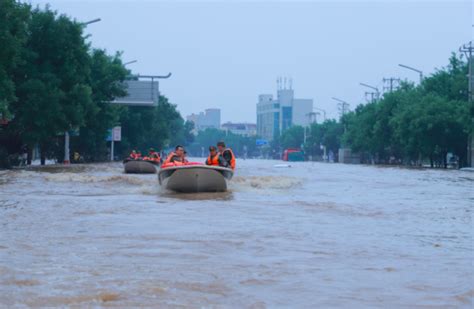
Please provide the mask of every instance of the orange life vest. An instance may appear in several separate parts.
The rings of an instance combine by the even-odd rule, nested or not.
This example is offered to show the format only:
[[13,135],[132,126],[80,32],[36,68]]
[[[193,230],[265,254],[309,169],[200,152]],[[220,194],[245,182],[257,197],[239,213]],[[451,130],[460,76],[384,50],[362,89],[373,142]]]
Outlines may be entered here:
[[183,162],[179,161],[173,161],[172,163],[171,159],[175,156],[177,156],[175,152],[171,152],[166,159],[164,163],[164,164],[168,164],[183,165]]
[[167,157],[164,163],[164,164],[168,164],[172,163],[171,160],[172,157],[176,155],[174,152],[171,152]]
[[234,169],[235,169],[236,164],[235,155],[234,155],[232,150],[230,148],[226,148],[222,153],[222,155],[221,153],[222,156],[225,151],[229,151],[231,155],[231,159],[229,163],[231,168]]
[[216,156],[211,157],[211,155],[209,155],[206,161],[206,164],[212,166],[219,166],[219,154],[214,155]]
[[148,158],[148,160],[153,161],[157,163],[159,163],[161,158],[160,157],[158,153],[156,152],[151,152]]

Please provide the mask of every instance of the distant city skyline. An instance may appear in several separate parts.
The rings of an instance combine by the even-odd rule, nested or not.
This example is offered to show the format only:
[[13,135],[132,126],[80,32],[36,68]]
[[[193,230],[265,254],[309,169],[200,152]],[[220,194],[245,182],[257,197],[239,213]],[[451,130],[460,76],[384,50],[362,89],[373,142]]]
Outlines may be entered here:
[[226,2],[210,1],[200,2],[178,1],[123,1],[31,0],[32,5],[51,3],[51,8],[81,21],[102,18],[101,22],[88,25],[85,30],[93,47],[104,48],[110,53],[123,50],[123,62],[139,60],[126,66],[136,74],[173,74],[171,79],[160,81],[160,91],[177,105],[183,117],[212,107],[222,109],[222,122],[256,122],[255,107],[259,93],[276,93],[276,77],[281,76],[292,76],[296,97],[314,98],[314,106],[326,110],[328,119],[338,117],[337,103],[330,98],[337,97],[350,103],[353,110],[358,103],[365,102],[364,94],[367,90],[358,84],[362,82],[383,89],[382,79],[393,77],[418,82],[418,74],[400,67],[400,63],[422,70],[425,76],[446,65],[451,52],[456,52],[461,45],[472,39],[472,23],[473,7],[471,1],[356,1],[352,2],[332,1],[230,1]]

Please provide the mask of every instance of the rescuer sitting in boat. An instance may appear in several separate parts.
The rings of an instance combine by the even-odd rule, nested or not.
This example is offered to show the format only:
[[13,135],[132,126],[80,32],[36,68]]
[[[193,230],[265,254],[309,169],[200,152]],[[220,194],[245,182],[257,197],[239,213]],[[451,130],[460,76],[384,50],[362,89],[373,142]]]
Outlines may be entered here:
[[187,161],[185,158],[185,151],[183,147],[184,146],[178,145],[175,147],[175,151],[170,153],[166,159],[164,163],[165,165],[168,164],[173,163],[176,165],[181,165],[187,162]]
[[214,166],[229,167],[229,165],[225,159],[218,153],[216,147],[214,146],[210,146],[209,149],[209,155],[205,163],[206,163],[206,165]]
[[189,163],[189,162],[186,157],[187,156],[187,152],[185,149],[183,152],[182,162],[185,163]]
[[221,141],[217,143],[217,147],[219,151],[220,156],[224,157],[223,158],[232,169],[235,169],[235,156],[230,148],[226,148],[225,142]]
[[141,154],[142,153],[138,152],[134,149],[134,151],[133,149],[129,156],[130,159],[135,160],[139,160],[141,158]]
[[161,163],[161,159],[159,153],[154,150],[154,148],[151,148],[150,147],[148,156],[144,157],[144,160],[149,161],[153,163],[157,164]]

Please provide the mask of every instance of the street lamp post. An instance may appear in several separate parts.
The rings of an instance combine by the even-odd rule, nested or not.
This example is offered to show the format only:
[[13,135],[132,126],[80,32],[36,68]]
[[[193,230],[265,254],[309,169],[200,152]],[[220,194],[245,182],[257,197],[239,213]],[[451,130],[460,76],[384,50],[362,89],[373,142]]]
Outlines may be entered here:
[[[358,83],[362,86],[375,90],[376,98],[376,100],[378,100],[380,96],[380,93],[378,88],[374,86],[369,85],[364,83]],[[373,97],[372,98],[372,102],[374,102]]]
[[86,26],[93,23],[100,22],[101,20],[101,18],[97,18],[86,22],[79,23],[81,24],[79,25]]
[[[474,96],[473,92],[474,82],[473,72],[474,66],[472,56],[474,50],[474,46],[473,41],[469,41],[471,42],[465,44],[459,48],[459,51],[465,53],[468,63],[468,100],[470,103],[470,107],[471,111],[474,110]],[[469,167],[474,167],[474,133],[473,129],[474,123],[474,116],[471,116],[471,126],[468,138],[467,161]]]
[[323,121],[327,120],[326,119],[326,111],[323,109],[317,108],[313,108],[316,110],[323,112]]
[[346,102],[346,101],[339,99],[335,97],[332,97],[332,99],[340,103],[337,104],[340,106],[341,113],[341,117],[344,116],[349,107],[349,103]]
[[412,67],[406,65],[400,64],[399,65],[399,66],[404,68],[418,73],[419,75],[419,82],[421,85],[423,78],[423,73],[422,71]]
[[133,60],[131,61],[130,61],[123,63],[123,67],[124,66],[138,62],[138,60]]

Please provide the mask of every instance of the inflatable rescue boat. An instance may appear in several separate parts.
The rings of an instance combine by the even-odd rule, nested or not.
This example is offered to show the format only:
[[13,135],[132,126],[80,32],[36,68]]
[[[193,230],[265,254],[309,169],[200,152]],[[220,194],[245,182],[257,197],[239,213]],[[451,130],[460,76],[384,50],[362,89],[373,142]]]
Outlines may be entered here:
[[123,161],[125,174],[126,173],[147,174],[151,174],[156,173],[157,169],[156,168],[157,164],[153,162],[144,160],[133,160],[127,159]]
[[161,186],[168,190],[185,193],[210,192],[223,192],[227,190],[227,183],[233,176],[233,170],[228,168],[216,166],[210,166],[199,163],[188,163],[181,165],[176,165],[172,163],[162,165],[158,173],[159,182]]

